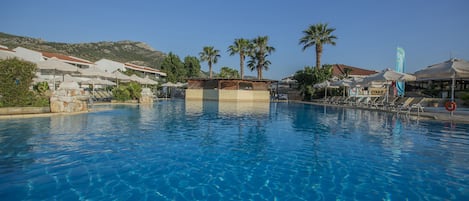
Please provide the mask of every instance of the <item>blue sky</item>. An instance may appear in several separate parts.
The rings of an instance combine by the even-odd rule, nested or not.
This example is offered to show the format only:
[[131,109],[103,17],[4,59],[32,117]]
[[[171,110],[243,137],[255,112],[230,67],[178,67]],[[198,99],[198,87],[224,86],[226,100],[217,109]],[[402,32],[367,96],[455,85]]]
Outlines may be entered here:
[[[335,34],[338,38],[336,46],[325,46],[322,60],[323,64],[339,63],[368,69],[379,70],[395,67],[397,45],[404,48],[406,52],[406,72],[412,73],[429,65],[447,60],[451,56],[469,60],[469,0],[398,0],[390,1],[368,0],[332,0],[328,1],[306,0],[239,0],[235,1],[207,0],[194,1],[190,0],[159,0],[107,1],[85,0],[80,1],[68,0],[3,0],[0,15],[0,32],[39,38],[49,41],[73,43],[127,40],[141,41],[165,53],[172,52],[183,58],[188,55],[197,56],[204,46],[210,45],[221,51],[221,57],[214,67],[214,72],[225,66],[239,69],[239,56],[230,56],[226,51],[227,47],[232,44],[235,38],[251,38],[267,35],[270,39],[269,43],[277,49],[270,57],[272,63],[269,70],[264,72],[264,78],[278,79],[292,74],[306,66],[313,66],[315,62],[314,48],[304,51],[298,43],[303,31],[311,24],[328,23],[330,27],[336,28]],[[207,64],[202,62],[202,70],[208,71]],[[257,74],[247,71],[248,76]]]

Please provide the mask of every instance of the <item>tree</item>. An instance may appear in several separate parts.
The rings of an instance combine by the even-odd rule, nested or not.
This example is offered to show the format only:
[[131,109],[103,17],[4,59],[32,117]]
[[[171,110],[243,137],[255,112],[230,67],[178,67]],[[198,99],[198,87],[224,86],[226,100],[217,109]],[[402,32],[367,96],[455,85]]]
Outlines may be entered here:
[[212,76],[212,64],[216,64],[218,62],[218,58],[221,57],[219,53],[219,50],[214,49],[214,47],[212,46],[205,46],[204,48],[203,46],[203,51],[199,53],[201,62],[202,61],[207,61],[209,68],[209,77],[211,80]]
[[248,67],[253,71],[254,69],[257,70],[257,78],[259,79],[263,79],[262,72],[263,69],[268,70],[268,67],[271,63],[267,58],[271,53],[275,51],[275,48],[271,46],[268,46],[268,36],[259,36],[251,41],[252,45],[250,45],[249,50],[249,55],[250,59],[248,62]]
[[240,57],[240,67],[241,79],[244,79],[244,63],[247,51],[249,50],[250,42],[248,39],[240,38],[239,39],[235,39],[234,43],[228,47],[228,51],[230,54],[231,57],[237,53],[238,53]]
[[220,76],[222,78],[239,78],[239,74],[237,70],[232,68],[226,67],[222,67],[220,73],[219,77]]
[[200,73],[201,65],[200,67],[200,62],[198,58],[193,56],[186,56],[184,59],[184,65],[187,77],[198,77]]
[[348,78],[349,76],[352,71],[352,69],[350,68],[344,68],[343,70],[344,78]]
[[306,66],[303,70],[300,70],[295,73],[293,77],[297,82],[298,84],[298,88],[300,92],[304,99],[311,97],[314,91],[312,85],[313,85],[313,81],[314,69],[310,67]]
[[332,35],[332,32],[335,31],[335,28],[328,28],[328,24],[317,23],[319,24],[311,25],[307,29],[303,31],[304,36],[301,38],[299,44],[303,44],[303,51],[312,46],[315,46],[316,58],[316,67],[320,69],[321,58],[323,50],[323,45],[325,44],[329,44],[334,45],[336,44],[334,40],[338,39],[337,38],[336,36]]
[[183,81],[183,80],[186,75],[185,68],[184,70],[184,65],[181,61],[179,57],[171,52],[170,52],[167,57],[165,57],[161,66],[162,71],[166,73],[167,73],[167,81],[174,82]]
[[298,84],[298,88],[303,96],[304,100],[310,97],[314,94],[315,91],[312,85],[323,82],[332,77],[332,66],[330,65],[324,65],[323,68],[318,69],[318,68],[311,67],[307,66],[302,70],[296,72],[293,78],[293,79],[297,80]]

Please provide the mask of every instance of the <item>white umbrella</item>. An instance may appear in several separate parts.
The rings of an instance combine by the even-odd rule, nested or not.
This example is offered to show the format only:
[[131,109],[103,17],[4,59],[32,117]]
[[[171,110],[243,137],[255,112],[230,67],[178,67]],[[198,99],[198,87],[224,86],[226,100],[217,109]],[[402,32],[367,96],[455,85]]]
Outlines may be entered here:
[[319,83],[313,85],[314,88],[325,88],[325,94],[324,99],[328,98],[327,97],[327,88],[338,88],[338,86],[331,86],[330,82],[326,80],[326,81]]
[[183,87],[187,85],[187,83],[185,83],[177,82],[175,85],[175,87]]
[[126,82],[127,80],[127,82],[131,80],[132,79],[128,76],[118,71],[116,71],[112,73],[114,75],[117,80]]
[[[454,102],[454,97],[455,79],[458,78],[465,79],[469,78],[469,62],[461,59],[456,59],[454,58],[447,61],[429,66],[427,68],[420,70],[415,73],[417,80],[435,80],[450,79],[452,80],[451,91],[451,101]],[[450,113],[453,114],[453,112]]]
[[94,78],[89,80],[83,81],[81,81],[81,84],[85,84],[100,85],[113,86],[117,84],[113,82],[108,80],[105,80],[97,78]]
[[55,91],[55,76],[57,72],[57,71],[63,73],[68,73],[77,72],[77,67],[67,63],[59,61],[59,60],[52,58],[51,59],[47,59],[49,60],[34,62],[37,64],[37,68],[40,70],[53,70],[53,82],[54,88],[53,88]]
[[167,87],[175,87],[176,85],[175,84],[171,82],[168,82],[163,84],[160,86]]
[[339,80],[334,82],[330,84],[332,86],[343,87],[345,88],[343,92],[343,96],[345,97],[345,90],[346,88],[351,86],[353,81],[348,79],[342,79],[344,80]]
[[142,79],[147,83],[144,84],[153,85],[157,85],[158,83],[158,82],[153,80],[149,78],[148,77],[147,75],[145,78]]
[[457,78],[469,78],[469,62],[461,59],[450,59],[450,60],[440,63],[429,66],[426,68],[415,72],[415,76],[417,77],[417,80],[437,80]]
[[412,75],[404,73],[397,72],[388,68],[378,73],[368,76],[363,79],[363,82],[368,83],[370,83],[376,81],[415,81],[416,79],[416,77]]
[[404,73],[397,72],[388,68],[378,73],[368,76],[363,79],[363,82],[371,84],[373,82],[381,81],[386,82],[386,92],[385,96],[387,102],[388,100],[389,85],[388,81],[415,81],[416,77],[412,75]]
[[66,74],[65,76],[64,74],[63,80],[64,82],[68,81],[69,82],[75,82],[79,83],[83,81],[82,80],[76,77],[73,77],[68,74]]
[[80,72],[82,77],[89,77],[98,78],[96,77],[111,79],[115,79],[115,75],[104,71],[98,68],[94,67],[91,67],[87,68],[78,68],[78,72]]
[[146,81],[142,78],[134,74],[130,76],[130,79],[133,81],[137,82],[141,84],[146,84]]

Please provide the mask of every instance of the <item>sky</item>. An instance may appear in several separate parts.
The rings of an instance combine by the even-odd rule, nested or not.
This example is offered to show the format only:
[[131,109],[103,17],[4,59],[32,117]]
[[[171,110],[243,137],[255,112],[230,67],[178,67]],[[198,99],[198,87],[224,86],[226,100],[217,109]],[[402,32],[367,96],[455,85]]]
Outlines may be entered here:
[[[307,66],[315,66],[315,47],[303,51],[298,41],[303,35],[302,31],[316,23],[327,23],[329,27],[337,29],[332,33],[338,38],[335,46],[325,45],[321,60],[321,64],[341,64],[379,71],[388,68],[394,69],[396,65],[396,49],[399,45],[406,51],[405,72],[412,73],[427,66],[445,61],[453,57],[469,60],[469,0],[395,0],[391,1],[369,0],[330,0],[326,1],[314,0],[238,0],[234,1],[212,0],[131,0],[127,1],[117,0],[107,1],[85,0],[3,0],[1,4],[0,21],[0,32],[43,39],[47,41],[73,43],[130,40],[143,42],[164,53],[172,52],[182,59],[186,56],[198,56],[204,46],[214,46],[222,55],[212,69],[216,72],[225,66],[239,70],[239,55],[230,56],[227,50],[236,38],[252,39],[258,36],[268,36],[270,45],[277,50],[269,56],[271,64],[268,70],[263,72],[264,78],[279,79],[291,75]],[[208,71],[208,63],[201,63],[202,70]],[[246,75],[256,75],[256,71],[245,70]]]

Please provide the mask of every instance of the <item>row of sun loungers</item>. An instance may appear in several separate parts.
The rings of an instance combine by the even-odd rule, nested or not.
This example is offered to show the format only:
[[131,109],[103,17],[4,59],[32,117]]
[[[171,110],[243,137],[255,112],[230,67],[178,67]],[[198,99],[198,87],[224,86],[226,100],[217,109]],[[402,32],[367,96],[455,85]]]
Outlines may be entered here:
[[345,105],[357,107],[368,108],[379,109],[397,112],[405,112],[409,113],[413,110],[416,110],[419,114],[419,112],[423,112],[424,106],[423,108],[424,97],[389,97],[386,101],[386,97],[383,96],[379,97],[350,97],[336,96],[332,96],[322,100],[325,104],[341,105]]
[[93,99],[94,101],[103,102],[110,102],[112,98],[112,92],[108,91],[94,91],[93,94]]

